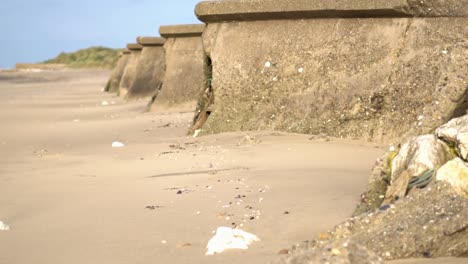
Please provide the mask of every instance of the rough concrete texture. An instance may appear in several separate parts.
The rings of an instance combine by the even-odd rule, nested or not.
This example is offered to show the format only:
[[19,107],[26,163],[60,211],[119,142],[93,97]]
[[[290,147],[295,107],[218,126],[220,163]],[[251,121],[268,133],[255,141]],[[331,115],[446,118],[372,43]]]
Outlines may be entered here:
[[466,112],[468,89],[467,81],[468,65],[467,18],[351,18],[347,19],[318,19],[251,21],[208,24],[203,36],[205,50],[213,62],[212,85],[214,93],[214,103],[211,114],[201,134],[246,130],[271,129],[300,133],[325,134],[336,137],[359,138],[379,142],[390,142],[401,137],[404,132],[414,135],[425,134],[454,117]]
[[107,92],[116,93],[120,90],[119,89],[120,82],[124,73],[124,71],[130,56],[129,57],[130,51],[125,51],[127,52],[122,52],[122,56],[119,59],[116,65],[111,74],[111,76],[105,88],[106,93]]
[[424,189],[416,189],[407,197],[389,206],[385,206],[371,213],[352,218],[336,227],[332,231],[321,234],[319,238],[294,246],[291,252],[290,259],[307,254],[311,250],[323,248],[331,243],[344,243],[350,241],[366,248],[381,257],[388,260],[395,259],[425,257],[442,257],[447,256],[468,257],[468,199],[456,194],[450,185],[445,183],[437,182]]
[[285,0],[281,1],[273,0],[226,0],[222,1],[205,1],[198,4],[196,8],[196,14],[201,21],[208,22],[236,21],[255,20],[278,19],[324,18],[357,17],[411,17],[415,16],[420,17],[459,17],[468,15],[468,0],[390,0],[362,0],[358,1],[354,0],[342,0],[338,1],[322,0]]
[[133,48],[133,46],[128,46],[126,47],[131,50],[131,53],[127,56],[129,56],[125,69],[120,82],[119,87],[118,95],[125,98],[135,78],[138,63],[141,53],[141,49],[131,49],[129,48]]
[[141,53],[136,66],[134,79],[133,79],[126,95],[126,99],[132,99],[152,96],[159,91],[162,85],[165,71],[165,55],[163,45],[165,39],[159,38],[150,38],[147,37],[143,38],[138,38],[139,43],[143,46]]
[[[196,106],[196,102],[202,91],[206,85],[205,64],[205,60],[200,32],[197,36],[168,37],[164,45],[166,65],[166,69],[164,78],[164,82],[160,91],[151,101],[149,107],[151,109],[172,107],[176,105],[186,107],[190,110],[195,110]],[[160,34],[166,36],[168,35]]]

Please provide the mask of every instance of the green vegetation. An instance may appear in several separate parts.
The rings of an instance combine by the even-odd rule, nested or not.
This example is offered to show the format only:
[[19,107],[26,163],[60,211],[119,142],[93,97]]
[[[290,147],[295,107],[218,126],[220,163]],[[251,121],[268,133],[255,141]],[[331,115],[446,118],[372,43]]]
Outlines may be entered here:
[[114,67],[119,59],[120,49],[113,49],[102,47],[90,47],[90,48],[79,50],[75,52],[71,53],[67,53],[61,52],[55,59],[48,60],[43,63],[50,64],[65,64],[69,67],[78,68],[106,68],[110,69]]

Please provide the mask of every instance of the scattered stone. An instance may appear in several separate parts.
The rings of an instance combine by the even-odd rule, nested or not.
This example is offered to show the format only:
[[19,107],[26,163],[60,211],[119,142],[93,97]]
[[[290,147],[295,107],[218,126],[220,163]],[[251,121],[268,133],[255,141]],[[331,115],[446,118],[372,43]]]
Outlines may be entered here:
[[162,207],[161,206],[155,205],[151,206],[146,206],[145,209],[152,210],[158,209]]
[[10,230],[10,227],[2,222],[1,220],[0,223],[0,231],[6,231]]
[[172,149],[182,150],[185,150],[185,148],[181,147],[180,144],[176,143],[178,144],[172,144],[168,146]]
[[168,151],[163,152],[159,153],[159,156],[171,154],[177,153],[179,152]]
[[171,123],[167,123],[167,124],[159,126],[157,127],[160,128],[170,127]]
[[192,245],[191,243],[184,243],[179,245],[178,244],[178,248],[181,248],[193,246]]
[[112,144],[112,147],[115,148],[121,148],[125,146],[123,143],[116,141],[115,140]]

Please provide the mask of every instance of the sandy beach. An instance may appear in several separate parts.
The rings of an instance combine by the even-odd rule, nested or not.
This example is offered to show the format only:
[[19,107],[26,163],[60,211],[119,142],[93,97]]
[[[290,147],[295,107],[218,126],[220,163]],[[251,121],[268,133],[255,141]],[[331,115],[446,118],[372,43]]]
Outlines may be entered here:
[[[147,99],[127,103],[114,95],[101,92],[110,73],[103,70],[67,70],[62,71],[27,73],[0,73],[0,184],[0,220],[9,225],[11,230],[0,233],[0,264],[33,263],[38,264],[69,263],[267,263],[278,258],[278,252],[298,242],[312,238],[349,217],[366,186],[370,170],[376,158],[383,153],[385,147],[365,142],[316,137],[267,131],[230,133],[193,138],[186,135],[194,113],[180,110],[146,113]],[[247,250],[234,250],[213,256],[205,256],[207,242],[219,226],[238,227],[261,238]],[[418,261],[405,260],[397,263],[463,263],[456,259]],[[114,148],[110,145],[115,141],[123,143],[124,147]]]

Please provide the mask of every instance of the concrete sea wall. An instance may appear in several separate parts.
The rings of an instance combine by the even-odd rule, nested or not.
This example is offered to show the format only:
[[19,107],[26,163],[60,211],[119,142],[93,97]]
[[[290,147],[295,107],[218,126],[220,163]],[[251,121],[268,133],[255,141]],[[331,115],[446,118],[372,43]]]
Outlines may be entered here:
[[468,95],[467,75],[468,71],[467,12],[467,1],[320,1],[229,0],[200,2],[196,10],[199,19],[208,24],[203,37],[204,51],[212,63],[212,78],[210,90],[212,103],[205,109],[210,115],[201,132],[206,134],[233,131],[268,129],[299,133],[318,134],[347,138],[362,138],[377,142],[390,142],[399,138],[405,133],[414,135],[428,132],[451,119],[466,112]]
[[206,77],[204,71],[205,66],[203,49],[201,35],[204,29],[204,25],[195,25],[161,26],[160,31],[161,36],[167,38],[164,45],[166,69],[164,77],[164,81],[160,92],[153,99],[150,103],[150,108],[154,109],[180,106],[184,106],[190,110],[194,110],[196,106],[196,101],[202,92],[206,82]]
[[117,63],[111,74],[111,76],[105,88],[106,93],[107,92],[116,93],[119,91],[119,85],[125,70],[125,68],[129,59],[131,51],[127,49],[123,51],[121,56],[117,62]]
[[153,37],[137,37],[137,42],[143,47],[135,69],[135,76],[130,86],[126,97],[127,99],[140,98],[152,96],[159,91],[162,85],[165,71],[165,55],[163,46],[165,41],[165,38]]
[[123,74],[119,85],[119,88],[118,95],[125,98],[135,78],[138,62],[141,54],[142,46],[138,44],[128,44],[127,49],[131,51],[131,52]]

